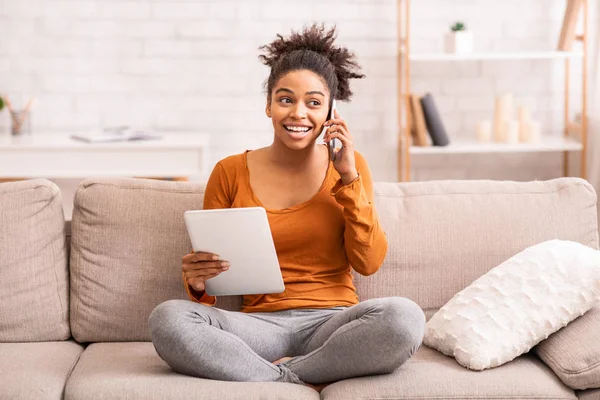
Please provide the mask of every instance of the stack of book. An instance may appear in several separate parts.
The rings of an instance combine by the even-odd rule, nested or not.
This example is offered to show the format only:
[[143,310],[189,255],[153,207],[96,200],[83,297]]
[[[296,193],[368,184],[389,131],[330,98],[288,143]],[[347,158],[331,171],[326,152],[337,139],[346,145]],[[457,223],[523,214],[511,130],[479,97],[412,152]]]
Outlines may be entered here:
[[104,143],[119,142],[161,139],[161,136],[148,131],[135,129],[125,126],[124,127],[106,128],[98,131],[69,135],[72,139],[88,143]]
[[411,129],[412,145],[417,146],[445,146],[449,144],[449,138],[442,120],[434,101],[433,96],[429,93],[420,97],[415,94],[410,94]]

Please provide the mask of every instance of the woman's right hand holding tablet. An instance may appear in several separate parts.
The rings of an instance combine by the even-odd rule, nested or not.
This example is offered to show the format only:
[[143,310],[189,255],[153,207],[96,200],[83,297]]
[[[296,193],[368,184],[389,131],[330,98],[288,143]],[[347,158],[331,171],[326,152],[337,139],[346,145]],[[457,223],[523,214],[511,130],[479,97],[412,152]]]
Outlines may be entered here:
[[229,269],[229,262],[220,259],[219,255],[207,252],[195,252],[190,254],[185,255],[182,260],[182,270],[186,280],[193,289],[200,292],[205,290],[205,281],[212,278]]

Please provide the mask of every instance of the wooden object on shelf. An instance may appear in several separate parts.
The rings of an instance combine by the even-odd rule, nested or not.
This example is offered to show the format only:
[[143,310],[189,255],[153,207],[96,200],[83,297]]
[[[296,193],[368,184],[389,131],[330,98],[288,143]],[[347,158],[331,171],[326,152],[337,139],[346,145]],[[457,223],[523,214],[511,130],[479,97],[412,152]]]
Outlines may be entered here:
[[567,125],[567,129],[570,134],[578,135],[580,137],[582,133],[583,129],[582,125],[583,124],[579,123],[572,122]]
[[[416,126],[414,123],[411,123],[411,128],[409,138],[409,146],[416,146],[417,141],[417,137]],[[407,117],[411,119],[409,120],[414,122],[415,118],[413,108],[411,102],[411,98],[409,94],[407,97],[407,101],[409,104],[407,107]]]
[[2,183],[13,182],[27,180],[24,178],[0,178],[0,183]]
[[569,51],[572,49],[572,45],[576,37],[576,30],[578,17],[583,4],[583,0],[567,0],[567,3],[562,25],[558,43],[558,50],[563,51]]
[[419,146],[431,146],[431,140],[429,136],[419,96],[416,94],[410,94],[411,110],[414,123],[414,145]]

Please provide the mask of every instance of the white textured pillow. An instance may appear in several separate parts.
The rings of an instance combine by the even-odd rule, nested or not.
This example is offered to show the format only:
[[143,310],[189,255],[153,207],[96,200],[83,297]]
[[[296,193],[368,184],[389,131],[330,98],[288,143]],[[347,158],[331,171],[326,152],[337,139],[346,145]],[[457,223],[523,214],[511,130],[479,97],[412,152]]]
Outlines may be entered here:
[[474,370],[481,370],[501,365],[528,351],[534,346],[590,309],[600,295],[600,252],[591,248],[575,242],[560,240],[550,240],[530,247],[507,260],[484,275],[456,295],[427,322],[424,344],[456,359],[461,365]]

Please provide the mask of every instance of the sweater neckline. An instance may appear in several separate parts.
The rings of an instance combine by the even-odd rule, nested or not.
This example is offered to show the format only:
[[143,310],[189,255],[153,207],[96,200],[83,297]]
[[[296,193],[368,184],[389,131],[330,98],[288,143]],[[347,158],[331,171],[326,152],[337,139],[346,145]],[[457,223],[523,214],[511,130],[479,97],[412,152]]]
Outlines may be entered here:
[[259,206],[264,208],[267,213],[278,214],[293,212],[306,207],[315,202],[318,196],[326,189],[326,185],[330,178],[333,169],[331,160],[328,164],[325,176],[318,191],[309,199],[303,202],[284,209],[274,209],[265,207],[255,194],[250,184],[250,174],[247,159],[247,155],[251,150],[246,150],[243,154],[246,188],[249,192],[254,202]]

